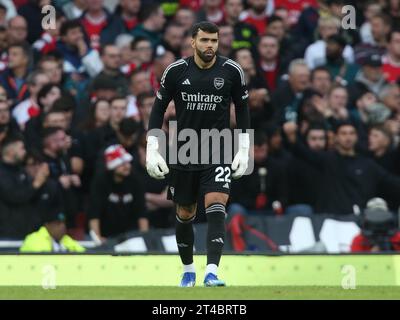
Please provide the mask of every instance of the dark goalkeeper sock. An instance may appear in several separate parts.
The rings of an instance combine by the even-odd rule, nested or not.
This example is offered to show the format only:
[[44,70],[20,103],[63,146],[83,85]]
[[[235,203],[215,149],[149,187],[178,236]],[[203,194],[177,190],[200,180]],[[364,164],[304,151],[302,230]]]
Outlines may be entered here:
[[214,203],[209,206],[206,210],[206,214],[208,223],[207,242],[207,265],[212,264],[219,265],[225,239],[225,218],[226,214],[224,205],[220,203]]
[[188,265],[193,263],[193,251],[194,237],[193,226],[192,222],[195,220],[195,216],[189,219],[182,219],[176,216],[177,221],[176,226],[176,239],[179,253],[181,260],[184,265]]

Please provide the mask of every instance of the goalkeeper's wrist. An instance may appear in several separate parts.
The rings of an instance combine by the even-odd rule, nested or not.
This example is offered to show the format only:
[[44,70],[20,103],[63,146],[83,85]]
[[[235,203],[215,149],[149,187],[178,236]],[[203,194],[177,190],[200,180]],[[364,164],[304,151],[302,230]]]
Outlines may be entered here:
[[239,133],[238,138],[238,144],[239,150],[249,150],[250,148],[250,138],[249,133]]
[[147,139],[147,149],[150,150],[158,150],[159,146],[157,137],[155,136],[148,136]]

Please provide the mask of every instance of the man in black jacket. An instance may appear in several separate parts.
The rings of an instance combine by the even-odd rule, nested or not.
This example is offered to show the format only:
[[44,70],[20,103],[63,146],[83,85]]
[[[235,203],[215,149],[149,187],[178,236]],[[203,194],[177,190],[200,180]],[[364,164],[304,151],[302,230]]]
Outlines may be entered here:
[[316,207],[317,212],[340,214],[346,214],[359,212],[366,204],[368,200],[376,196],[381,188],[387,188],[400,195],[400,178],[394,176],[389,173],[371,160],[355,153],[355,145],[357,141],[357,131],[353,124],[349,122],[338,123],[336,129],[336,150],[332,152],[314,152],[306,148],[299,140],[297,136],[297,125],[291,121],[284,124],[284,128],[291,150],[295,156],[299,157],[312,164],[321,172],[321,187],[319,191]]
[[[293,206],[289,211],[294,211],[299,209],[299,205],[308,205],[311,210],[316,206],[318,191],[320,187],[320,171],[307,161],[297,157],[292,157],[288,166],[289,191],[289,204]],[[308,149],[318,153],[326,151],[327,143],[327,133],[326,128],[322,125],[312,124],[305,134],[305,141]]]
[[18,136],[10,136],[2,143],[0,167],[0,237],[11,239],[22,239],[28,234],[34,231],[40,224],[40,216],[38,212],[38,206],[42,187],[46,182],[49,175],[49,169],[47,164],[42,164],[36,173],[34,178],[29,177],[25,171],[23,165],[24,160],[26,156],[26,152],[23,140]]

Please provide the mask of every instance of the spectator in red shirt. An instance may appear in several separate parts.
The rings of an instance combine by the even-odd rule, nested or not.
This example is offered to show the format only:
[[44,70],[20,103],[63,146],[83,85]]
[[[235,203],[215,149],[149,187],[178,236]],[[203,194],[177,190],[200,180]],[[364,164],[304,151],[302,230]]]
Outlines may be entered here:
[[87,0],[87,11],[84,12],[80,19],[80,21],[84,28],[86,33],[90,39],[90,43],[91,47],[97,50],[99,49],[101,45],[112,43],[114,43],[114,41],[117,36],[125,31],[125,27],[121,19],[117,16],[109,13],[104,7],[104,0]]
[[383,63],[382,67],[386,80],[391,83],[396,82],[400,77],[400,29],[396,28],[391,31],[388,36],[387,54],[383,58]]
[[267,23],[267,18],[266,9],[268,0],[250,0],[249,2],[250,8],[242,13],[239,18],[243,22],[245,22],[253,26],[257,31],[259,35],[265,34]]
[[139,0],[120,0],[115,12],[116,15],[120,17],[123,22],[125,27],[125,31],[128,32],[132,31],[139,21],[138,19],[138,15],[141,5],[141,1]]
[[258,46],[258,52],[260,57],[259,64],[262,73],[264,77],[269,90],[274,91],[277,87],[278,82],[280,74],[280,65],[278,56],[279,52],[279,40],[275,36],[269,35],[265,35],[260,38]]
[[283,7],[287,9],[288,11],[288,17],[290,25],[292,26],[296,24],[301,13],[304,9],[310,6],[315,7],[317,7],[317,1],[315,0],[275,0],[275,6],[276,8]]

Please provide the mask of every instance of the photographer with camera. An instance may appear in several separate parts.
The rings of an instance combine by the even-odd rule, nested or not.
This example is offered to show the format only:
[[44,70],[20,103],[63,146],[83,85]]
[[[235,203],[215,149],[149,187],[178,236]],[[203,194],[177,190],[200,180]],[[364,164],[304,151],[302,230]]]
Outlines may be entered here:
[[365,209],[361,219],[361,233],[354,238],[351,245],[351,252],[377,252],[400,251],[400,232],[397,227],[397,221],[393,213],[388,210],[386,201],[380,198],[372,198],[367,204],[367,208]]

